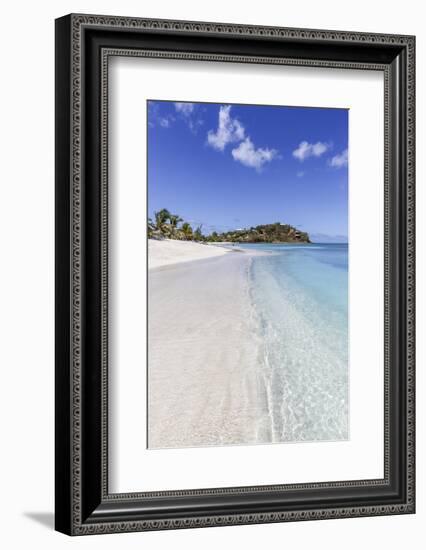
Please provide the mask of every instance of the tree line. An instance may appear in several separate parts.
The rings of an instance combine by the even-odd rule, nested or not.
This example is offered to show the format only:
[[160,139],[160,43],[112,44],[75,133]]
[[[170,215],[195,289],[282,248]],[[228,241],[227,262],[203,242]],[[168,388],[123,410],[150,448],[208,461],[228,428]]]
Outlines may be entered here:
[[164,208],[154,213],[154,219],[148,217],[148,238],[157,239],[162,239],[167,238],[181,240],[201,242],[215,242],[258,243],[285,243],[310,242],[308,234],[290,225],[277,222],[270,224],[260,225],[246,229],[237,229],[221,233],[214,231],[206,235],[202,231],[202,224],[198,225],[195,229],[190,224],[177,214],[173,214],[167,209]]

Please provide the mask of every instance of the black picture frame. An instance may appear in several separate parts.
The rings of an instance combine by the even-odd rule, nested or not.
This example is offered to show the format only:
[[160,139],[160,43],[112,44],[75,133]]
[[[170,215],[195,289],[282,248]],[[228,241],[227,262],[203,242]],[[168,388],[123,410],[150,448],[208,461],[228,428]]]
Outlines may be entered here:
[[[415,38],[411,36],[286,28],[71,14],[56,20],[56,431],[56,530],[71,535],[76,535],[334,518],[415,513],[414,408],[414,264]],[[199,59],[215,61],[286,64],[353,69],[373,69],[383,71],[385,82],[385,194],[385,295],[384,479],[266,486],[147,493],[108,494],[108,460],[107,295],[107,158],[105,146],[108,111],[106,80],[109,55],[134,55],[138,53],[148,57]]]

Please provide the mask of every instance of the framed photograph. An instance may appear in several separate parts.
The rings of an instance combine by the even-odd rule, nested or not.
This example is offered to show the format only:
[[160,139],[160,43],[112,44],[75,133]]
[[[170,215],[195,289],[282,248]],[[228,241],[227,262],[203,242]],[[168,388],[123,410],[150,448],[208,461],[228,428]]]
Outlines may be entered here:
[[72,14],[56,20],[56,530],[74,535],[414,513],[414,268],[415,38],[406,36]]

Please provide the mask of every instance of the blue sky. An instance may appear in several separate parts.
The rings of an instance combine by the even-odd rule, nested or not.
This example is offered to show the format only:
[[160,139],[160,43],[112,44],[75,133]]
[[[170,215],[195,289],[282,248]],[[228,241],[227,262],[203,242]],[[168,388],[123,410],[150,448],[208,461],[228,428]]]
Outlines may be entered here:
[[340,109],[178,102],[148,101],[148,211],[150,216],[159,209],[166,208],[182,217],[194,226],[203,224],[203,233],[217,232],[275,222],[288,223],[308,232],[314,240],[323,241],[339,236],[346,241],[348,216],[348,110]]

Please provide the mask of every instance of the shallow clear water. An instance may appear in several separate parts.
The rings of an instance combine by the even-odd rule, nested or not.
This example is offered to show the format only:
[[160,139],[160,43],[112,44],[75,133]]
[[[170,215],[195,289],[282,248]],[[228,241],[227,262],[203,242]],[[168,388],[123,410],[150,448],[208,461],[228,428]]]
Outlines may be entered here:
[[253,244],[238,247],[269,252],[273,254],[252,256],[249,274],[250,299],[259,333],[259,371],[262,378],[267,398],[268,420],[259,423],[259,439],[264,440],[266,431],[273,442],[294,441],[339,440],[348,439],[348,246],[344,244],[279,245]]

